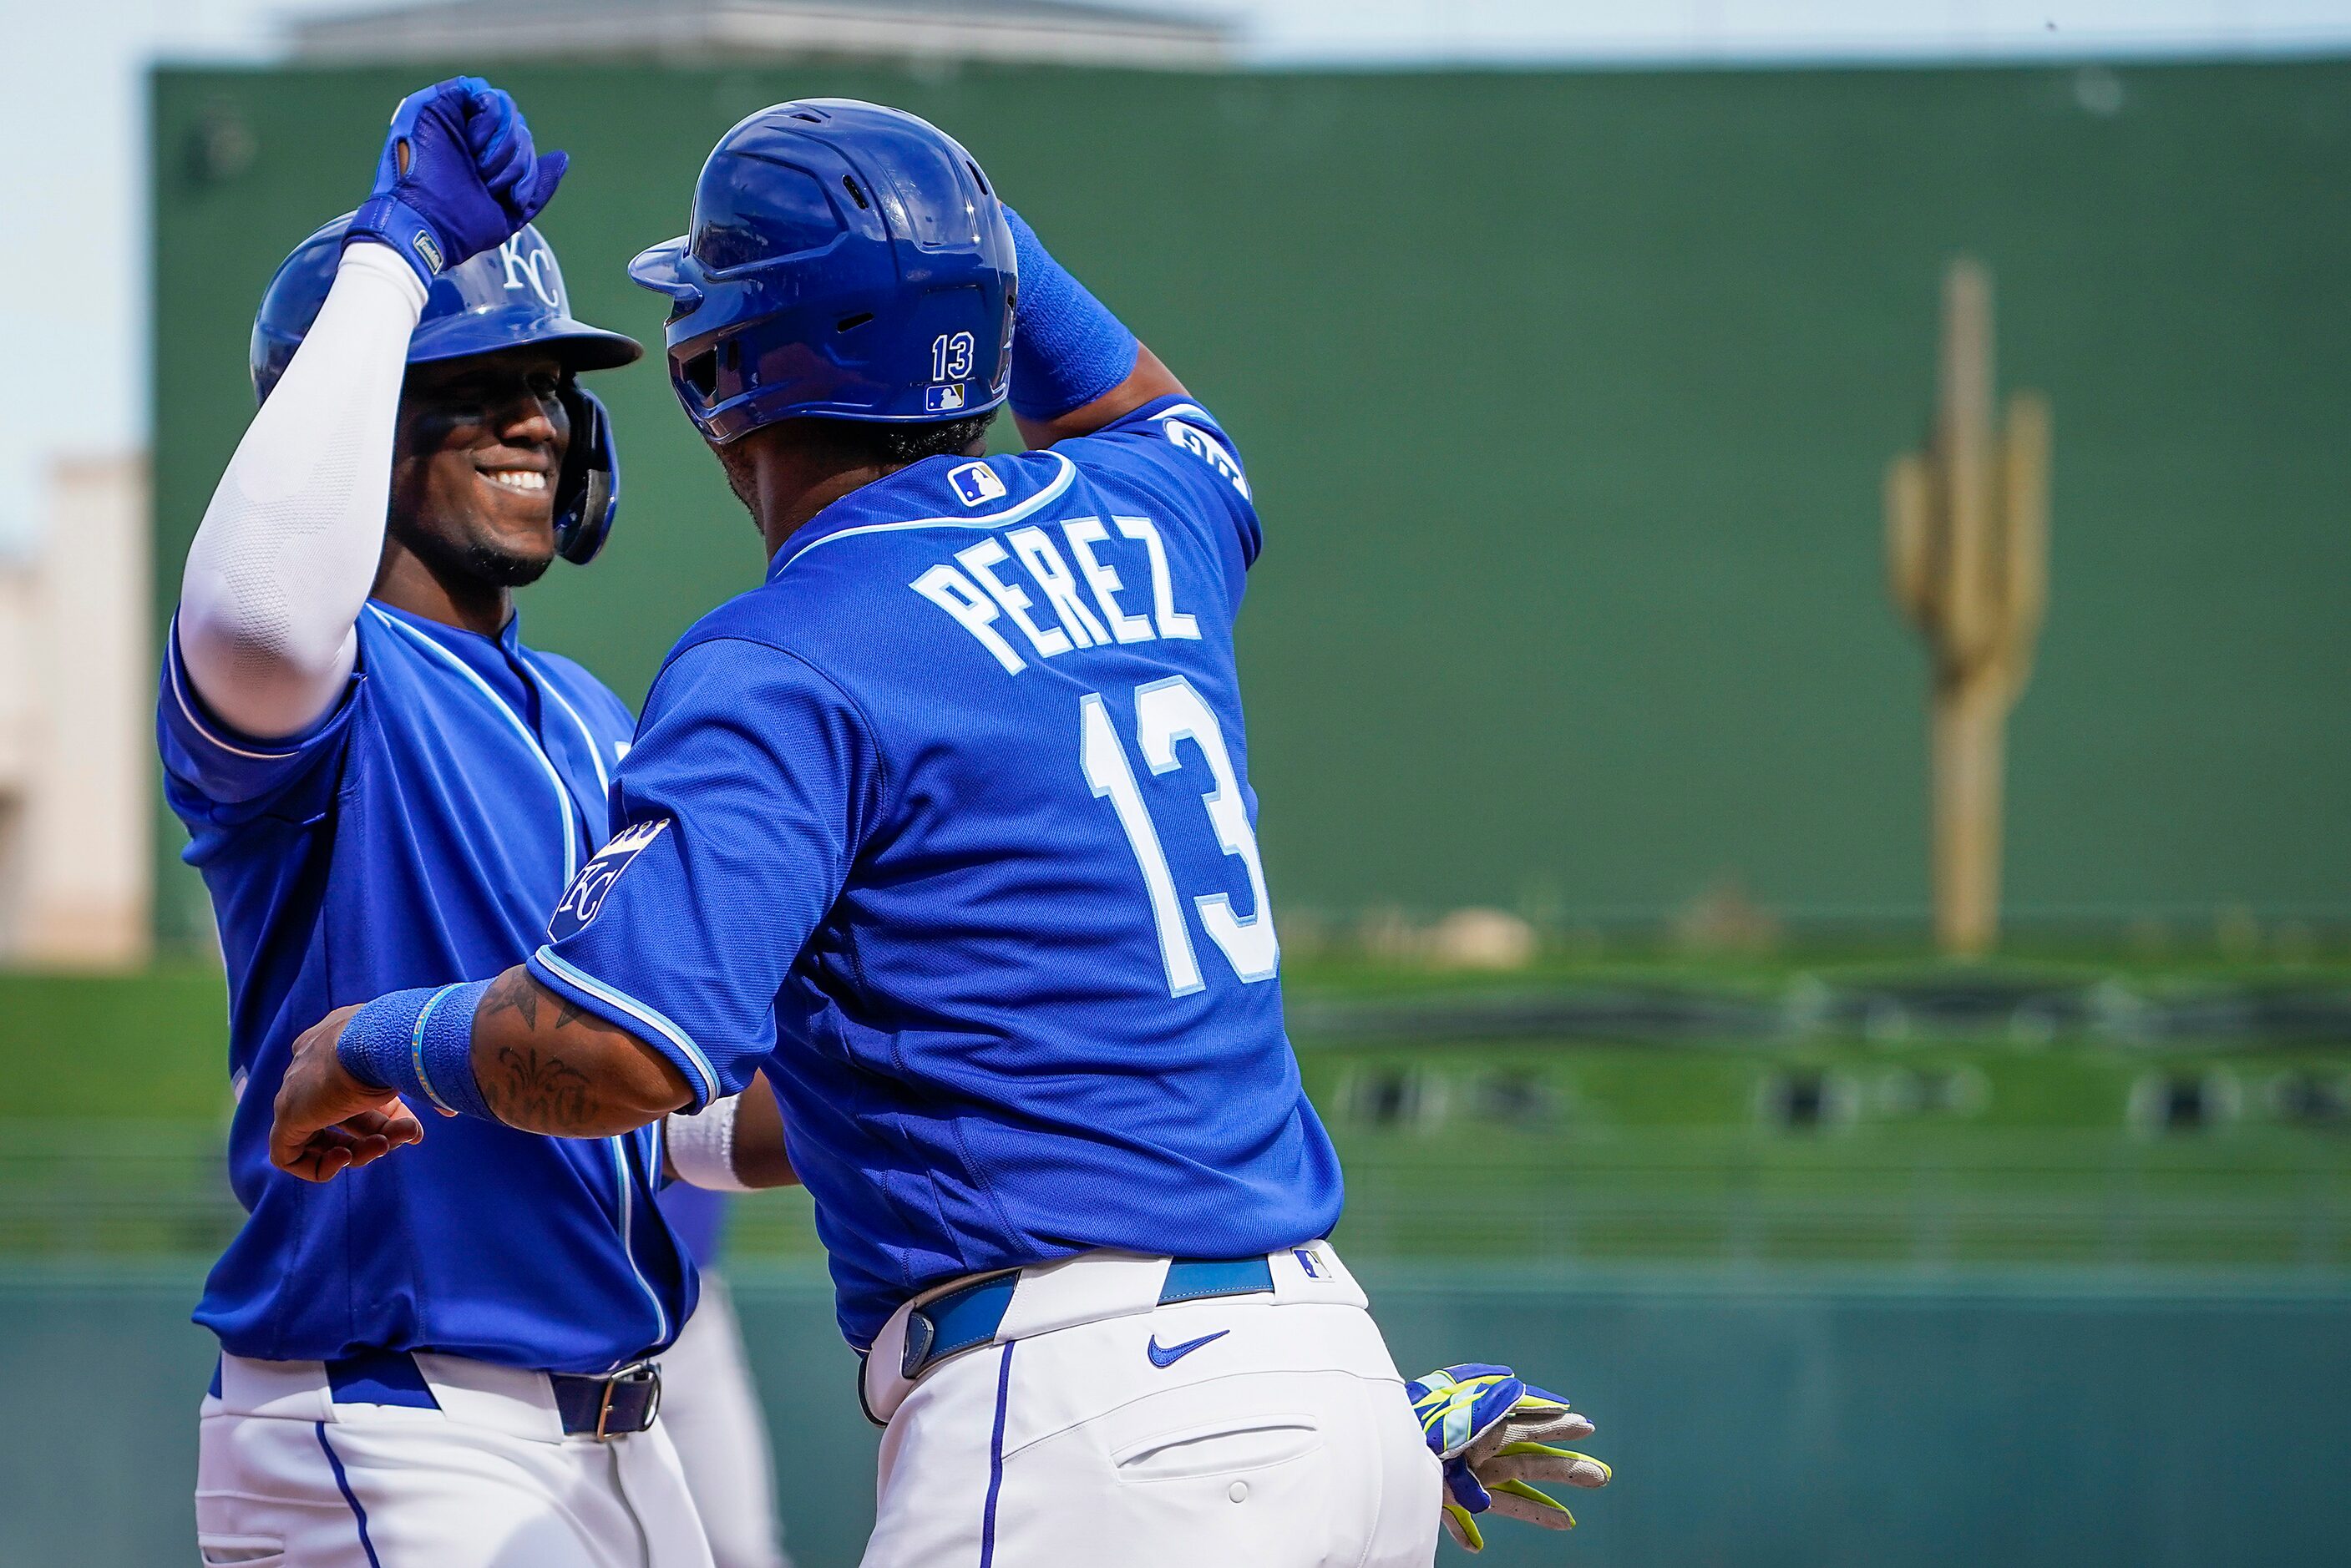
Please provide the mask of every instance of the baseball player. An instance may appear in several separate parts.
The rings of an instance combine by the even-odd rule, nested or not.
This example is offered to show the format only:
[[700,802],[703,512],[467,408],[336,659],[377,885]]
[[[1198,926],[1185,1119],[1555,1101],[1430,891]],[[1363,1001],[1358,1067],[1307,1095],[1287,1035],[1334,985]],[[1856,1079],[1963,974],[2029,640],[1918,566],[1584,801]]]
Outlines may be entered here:
[[771,1451],[739,1324],[724,1275],[716,1269],[725,1240],[728,1200],[721,1192],[674,1180],[660,1191],[659,1205],[696,1270],[699,1295],[697,1305],[661,1359],[664,1396],[662,1424],[677,1449],[716,1568],[790,1568],[778,1544],[781,1531],[775,1506]]
[[576,665],[523,645],[510,596],[560,556],[586,563],[613,519],[616,466],[602,407],[574,378],[638,358],[637,343],[572,318],[554,253],[529,222],[555,191],[564,155],[539,156],[510,98],[467,78],[413,96],[399,106],[368,202],[303,242],[272,279],[252,337],[258,411],[220,483],[190,552],[161,684],[159,734],[169,794],[214,899],[233,988],[231,1178],[248,1219],[211,1275],[195,1317],[220,1338],[220,1366],[202,1409],[197,1521],[205,1563],[382,1568],[554,1563],[702,1568],[711,1563],[678,1462],[655,1419],[659,1375],[647,1364],[695,1306],[695,1275],[652,1200],[662,1160],[652,1131],[561,1142],[473,1121],[331,1191],[286,1178],[266,1158],[268,1109],[298,1027],[335,1002],[494,969],[530,951],[545,913],[603,836],[609,779],[633,726],[625,706]]
[[[688,234],[638,257],[632,275],[668,298],[672,379],[767,542],[767,581],[705,618],[671,652],[612,789],[614,835],[556,905],[544,946],[495,980],[419,987],[332,1014],[303,1036],[279,1094],[272,1158],[322,1181],[422,1132],[407,1106],[440,1110],[424,1143],[480,1118],[573,1137],[623,1135],[665,1116],[679,1173],[724,1184],[780,1141],[813,1196],[869,1417],[886,1426],[869,1568],[1073,1563],[1399,1565],[1430,1562],[1449,1471],[1456,1505],[1544,1474],[1596,1486],[1606,1468],[1545,1442],[1592,1427],[1499,1368],[1456,1368],[1406,1392],[1330,1233],[1341,1210],[1340,1171],[1282,1029],[1278,947],[1256,833],[1231,631],[1260,529],[1246,471],[1215,418],[1037,243],[963,148],[918,119],[869,104],[806,99],[756,113],[724,137],[701,172]],[[1008,394],[1029,452],[983,457],[987,420]],[[763,1067],[782,1111],[766,1106],[726,1099]]]

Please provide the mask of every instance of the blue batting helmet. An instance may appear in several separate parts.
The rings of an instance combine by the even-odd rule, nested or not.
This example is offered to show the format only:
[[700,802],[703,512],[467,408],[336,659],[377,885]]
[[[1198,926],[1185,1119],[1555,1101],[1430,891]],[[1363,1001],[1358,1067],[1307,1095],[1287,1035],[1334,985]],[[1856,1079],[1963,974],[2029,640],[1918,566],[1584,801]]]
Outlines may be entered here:
[[[509,240],[444,272],[432,286],[406,358],[410,364],[450,359],[542,344],[556,351],[569,372],[615,368],[639,359],[643,349],[633,338],[588,325],[570,316],[566,288],[554,252],[535,226],[526,225]],[[601,549],[618,509],[619,472],[609,416],[601,402],[567,373],[561,393],[572,430],[555,499],[556,542],[564,558],[583,565]],[[253,327],[248,359],[257,400],[266,400],[319,313],[337,273],[349,213],[309,235],[281,265],[266,288]]]
[[998,407],[1008,390],[1017,267],[1011,236],[987,176],[959,144],[915,115],[857,100],[814,99],[776,105],[743,119],[720,140],[698,176],[689,234],[641,254],[629,267],[632,279],[673,301],[665,330],[673,383],[686,411],[707,438],[723,443],[763,425],[801,415],[901,423],[961,418]]

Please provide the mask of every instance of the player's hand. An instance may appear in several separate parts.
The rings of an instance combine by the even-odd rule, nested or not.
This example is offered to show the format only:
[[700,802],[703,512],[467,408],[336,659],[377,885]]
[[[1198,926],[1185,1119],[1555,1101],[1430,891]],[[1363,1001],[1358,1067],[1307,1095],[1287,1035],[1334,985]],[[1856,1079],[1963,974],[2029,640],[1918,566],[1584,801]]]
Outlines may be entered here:
[[1575,1522],[1571,1511],[1531,1483],[1554,1481],[1593,1490],[1608,1484],[1612,1472],[1604,1461],[1553,1445],[1588,1437],[1596,1428],[1559,1397],[1524,1382],[1509,1366],[1468,1363],[1435,1371],[1405,1386],[1428,1446],[1444,1465],[1443,1522],[1457,1543],[1473,1553],[1484,1547],[1477,1515],[1492,1511],[1544,1528],[1570,1529]]
[[397,1095],[360,1082],[340,1063],[336,1046],[357,1005],[334,1011],[298,1037],[275,1102],[269,1157],[276,1167],[308,1180],[323,1183],[349,1168],[364,1165],[423,1137],[423,1126]]
[[536,215],[550,199],[569,162],[564,152],[537,153],[528,126],[512,96],[476,77],[458,77],[411,95],[399,105],[386,136],[371,196],[351,220],[345,240],[365,237],[380,240],[403,257],[429,287],[435,276],[470,257],[501,244]]

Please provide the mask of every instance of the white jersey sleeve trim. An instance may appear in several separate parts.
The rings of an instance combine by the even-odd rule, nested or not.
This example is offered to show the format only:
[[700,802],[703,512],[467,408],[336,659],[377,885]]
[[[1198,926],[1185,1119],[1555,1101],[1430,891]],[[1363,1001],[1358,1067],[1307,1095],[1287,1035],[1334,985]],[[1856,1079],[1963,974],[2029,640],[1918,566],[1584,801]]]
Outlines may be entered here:
[[284,761],[298,754],[298,749],[277,752],[258,752],[236,745],[220,735],[206,720],[196,703],[190,701],[182,668],[175,617],[174,624],[166,646],[166,675],[174,702],[192,730],[211,745],[226,753],[254,761]]
[[698,1105],[705,1105],[722,1096],[718,1078],[706,1055],[684,1030],[653,1008],[598,980],[555,954],[550,947],[542,945],[534,955],[534,960],[559,978],[654,1031],[683,1053],[703,1081]]
[[212,711],[244,734],[265,740],[299,732],[329,711],[357,662],[356,622],[380,566],[398,410],[409,344],[425,300],[423,285],[402,259],[383,245],[358,243],[343,253],[329,297],[270,397],[256,415],[217,485],[188,555],[183,578],[178,638],[187,679]]

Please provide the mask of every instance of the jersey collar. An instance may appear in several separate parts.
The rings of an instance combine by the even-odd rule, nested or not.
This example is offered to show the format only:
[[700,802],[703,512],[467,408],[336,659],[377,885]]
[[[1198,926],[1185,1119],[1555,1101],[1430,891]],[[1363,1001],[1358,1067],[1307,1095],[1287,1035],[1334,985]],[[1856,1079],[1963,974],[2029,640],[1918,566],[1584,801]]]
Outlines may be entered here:
[[411,612],[376,597],[367,601],[376,608],[423,633],[446,648],[461,652],[469,648],[480,649],[493,644],[511,654],[519,648],[519,607],[512,609],[495,639]]
[[[792,561],[831,540],[850,535],[924,528],[956,528],[986,531],[1011,524],[1060,497],[1075,477],[1075,465],[1060,452],[1048,449],[1040,453],[993,454],[977,459],[952,456],[931,457],[866,485],[831,504],[787,538],[769,564],[766,580],[773,582]],[[999,492],[977,508],[965,501],[950,476],[975,464],[987,467]],[[1025,461],[1040,455],[1052,459],[1050,465]]]

